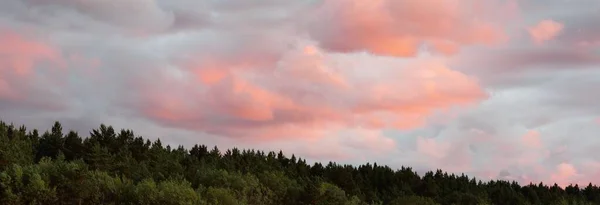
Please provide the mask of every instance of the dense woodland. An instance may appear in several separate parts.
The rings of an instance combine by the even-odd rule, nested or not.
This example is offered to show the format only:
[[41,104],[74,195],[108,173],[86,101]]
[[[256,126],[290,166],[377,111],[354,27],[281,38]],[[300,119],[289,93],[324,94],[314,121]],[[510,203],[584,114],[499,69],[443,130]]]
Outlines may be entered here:
[[135,135],[131,130],[115,131],[112,127],[103,125],[83,136],[73,131],[65,133],[57,121],[51,129],[41,134],[36,130],[27,130],[24,126],[18,127],[0,122],[0,204],[127,204],[168,205],[173,204],[266,205],[293,204],[351,205],[382,204],[406,205],[457,204],[463,205],[480,204],[514,205],[527,204],[600,204],[600,188],[591,184],[584,187],[570,186],[563,189],[557,185],[533,184],[522,186],[515,182],[499,181],[484,182],[462,175],[449,174],[439,170],[420,176],[408,167],[395,170],[387,166],[372,164],[356,166],[338,164],[334,162],[307,164],[305,160],[292,155],[287,157],[282,153],[232,149],[224,151],[202,145],[195,145],[189,151],[182,146],[175,148],[164,146],[159,139],[153,142]]

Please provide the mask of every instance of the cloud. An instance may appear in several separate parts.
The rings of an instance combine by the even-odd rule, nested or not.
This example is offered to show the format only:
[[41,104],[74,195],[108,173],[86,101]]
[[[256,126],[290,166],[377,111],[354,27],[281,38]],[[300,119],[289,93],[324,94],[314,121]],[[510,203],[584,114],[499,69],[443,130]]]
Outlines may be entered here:
[[26,4],[38,9],[54,9],[58,7],[68,11],[72,11],[99,21],[118,26],[122,28],[126,28],[133,32],[142,33],[148,31],[159,31],[168,28],[172,23],[174,19],[173,15],[162,8],[158,4],[155,0],[133,0],[117,1],[113,0],[101,1],[94,0],[90,1],[64,0],[51,1],[39,0],[25,0]]
[[556,170],[554,174],[552,174],[551,179],[553,180],[562,186],[565,187],[569,185],[569,183],[572,183],[571,179],[577,175],[577,171],[575,167],[571,164],[567,163],[562,163],[558,165],[557,164]]
[[[186,81],[160,74],[157,79],[165,79],[164,83],[181,89],[176,92],[157,92],[146,86],[140,86],[140,93],[149,93],[141,99],[147,106],[142,109],[145,116],[170,125],[191,129],[207,131],[213,134],[238,137],[266,135],[277,130],[273,135],[299,135],[299,132],[279,133],[289,127],[311,127],[311,129],[326,129],[338,126],[364,126],[374,129],[390,128],[409,129],[422,126],[427,118],[437,112],[457,106],[466,106],[486,98],[486,93],[480,89],[476,80],[446,67],[442,64],[433,60],[424,59],[408,63],[398,61],[381,64],[381,70],[376,73],[378,81],[365,81],[366,68],[356,62],[377,64],[377,57],[367,55],[355,56],[324,54],[312,45],[299,44],[296,48],[285,53],[279,60],[270,63],[248,63],[241,67],[236,64],[218,63],[214,65],[223,65],[219,79],[207,84],[202,76],[213,77],[212,73],[200,73],[200,78],[193,78]],[[272,66],[271,68],[260,68],[255,65]]]
[[[347,1],[291,1],[269,0],[230,1],[200,1],[178,0],[169,1],[127,0],[114,8],[115,1],[33,0],[0,0],[0,43],[5,46],[0,48],[0,110],[3,119],[44,129],[55,120],[61,120],[69,128],[85,133],[103,123],[134,129],[138,134],[173,144],[205,143],[211,146],[282,150],[313,161],[333,160],[355,164],[375,161],[395,167],[410,166],[418,170],[442,169],[452,172],[462,172],[486,179],[502,178],[527,183],[531,181],[596,182],[599,158],[593,155],[600,141],[596,136],[600,128],[594,121],[600,116],[599,99],[590,93],[590,88],[600,87],[600,57],[597,53],[597,7],[582,3],[565,4],[559,0],[538,1],[490,0],[411,1],[407,0]],[[551,36],[538,19],[548,19],[563,26]],[[532,37],[522,28],[532,28],[537,37],[548,38],[537,44],[531,44]]]
[[540,148],[542,145],[542,141],[541,141],[539,132],[532,130],[533,131],[528,131],[522,138],[523,143],[527,146],[533,148]]
[[358,150],[372,150],[381,154],[386,155],[396,149],[396,143],[393,139],[383,135],[383,133],[379,130],[371,130],[362,128],[364,129],[353,129],[344,131],[339,134],[343,142],[350,147],[354,148]]
[[15,74],[24,76],[32,74],[33,64],[37,61],[50,61],[56,63],[60,63],[61,59],[60,53],[44,43],[36,42],[35,40],[31,40],[11,31],[2,31],[1,39],[4,46],[1,52],[3,55],[3,62],[4,66],[2,66],[5,71],[12,70]]
[[528,32],[532,39],[536,44],[541,44],[546,41],[550,40],[556,37],[563,30],[564,26],[562,23],[553,21],[554,20],[543,20],[534,26],[527,28]]
[[[338,52],[347,52],[366,51],[381,55],[404,57],[416,56],[423,44],[432,46],[433,51],[445,54],[455,54],[460,47],[479,44],[488,45],[495,45],[507,40],[507,36],[499,25],[495,23],[501,11],[511,9],[510,4],[502,4],[495,1],[489,1],[485,3],[478,3],[474,1],[463,1],[455,0],[439,2],[430,0],[418,1],[403,0],[399,1],[384,0],[370,1],[345,1],[336,0],[323,2],[309,23],[308,28],[310,35],[326,49]],[[490,12],[483,17],[480,12]],[[476,21],[475,16],[479,17]]]
[[0,104],[0,108],[9,109],[4,106],[18,106],[18,104],[34,104],[33,107],[42,106],[46,106],[57,109],[60,105],[55,102],[49,101],[45,102],[35,101],[41,99],[31,99],[36,95],[43,95],[46,97],[59,97],[56,94],[44,87],[44,84],[37,84],[33,81],[38,81],[50,86],[60,84],[60,81],[51,77],[57,77],[52,73],[62,73],[66,67],[66,61],[63,57],[60,51],[45,43],[13,31],[7,30],[0,30],[0,42],[3,46],[0,50],[0,87]]
[[510,47],[484,52],[480,50],[465,51],[463,55],[458,56],[449,61],[448,65],[458,71],[469,74],[479,79],[483,87],[504,88],[538,86],[540,83],[552,81],[558,73],[571,76],[583,73],[594,73],[595,68],[600,64],[600,56],[587,49],[580,49],[568,43],[561,43],[561,45],[542,47],[538,46],[532,47],[521,45],[514,45]]
[[443,143],[438,143],[435,139],[418,137],[417,140],[417,151],[418,151],[431,157],[440,159],[446,157],[447,155],[448,149],[450,148],[449,144]]

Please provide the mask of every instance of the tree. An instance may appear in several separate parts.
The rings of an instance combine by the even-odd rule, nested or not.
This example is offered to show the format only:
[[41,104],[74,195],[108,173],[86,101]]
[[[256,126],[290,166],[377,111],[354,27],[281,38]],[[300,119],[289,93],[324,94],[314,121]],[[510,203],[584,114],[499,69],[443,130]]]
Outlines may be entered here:
[[418,196],[405,196],[396,199],[391,202],[390,205],[439,205],[435,201],[430,198]]
[[85,162],[90,165],[90,169],[101,170],[106,171],[111,169],[112,163],[112,157],[107,147],[104,147],[99,144],[94,144],[86,155],[85,158]]
[[64,140],[64,147],[62,150],[63,154],[64,153],[67,160],[73,160],[78,159],[83,157],[84,150],[85,148],[83,145],[82,140],[76,132],[72,131],[70,131],[67,135]]
[[117,134],[111,126],[102,125],[83,140],[72,130],[64,137],[60,123],[56,123],[40,137],[37,130],[29,131],[23,126],[18,127],[0,122],[0,204],[164,204],[253,204],[276,205],[325,204],[356,205],[409,204],[477,205],[500,204],[532,205],[537,204],[600,204],[600,188],[590,183],[584,189],[574,184],[563,189],[556,184],[550,187],[542,183],[523,186],[515,182],[495,180],[485,182],[463,175],[457,175],[439,170],[427,172],[422,178],[408,166],[397,169],[370,163],[358,166],[344,165],[335,162],[310,164],[295,155],[287,156],[281,152],[232,149],[221,151],[216,146],[209,151],[206,145],[195,145],[188,151],[182,146],[172,147],[157,140],[153,142],[135,135],[129,130],[122,130]]
[[38,161],[43,157],[47,157],[56,158],[61,151],[63,150],[64,146],[64,140],[62,130],[62,126],[59,122],[55,122],[52,128],[52,132],[49,133],[47,132],[43,134],[39,142],[38,153],[37,151],[36,161]]

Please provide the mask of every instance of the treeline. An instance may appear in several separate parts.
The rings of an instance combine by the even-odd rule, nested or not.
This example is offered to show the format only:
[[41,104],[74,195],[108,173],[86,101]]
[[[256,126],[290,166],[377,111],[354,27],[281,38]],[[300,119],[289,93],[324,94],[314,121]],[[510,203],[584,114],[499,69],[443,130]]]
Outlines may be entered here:
[[27,130],[24,126],[18,127],[0,121],[0,204],[123,204],[166,205],[175,204],[262,205],[298,204],[347,205],[388,204],[399,205],[428,205],[438,204],[481,205],[485,204],[508,205],[535,204],[545,205],[562,204],[600,204],[600,188],[591,184],[585,187],[570,186],[563,189],[557,185],[532,184],[521,186],[515,182],[499,181],[484,182],[462,175],[448,174],[440,170],[420,176],[408,166],[398,170],[375,164],[365,164],[358,167],[331,162],[327,164],[308,164],[304,159],[286,156],[282,153],[232,149],[222,152],[216,147],[210,149],[203,145],[195,145],[189,151],[181,146],[174,148],[162,144],[160,140],[152,142],[136,135],[130,130],[115,131],[112,127],[103,125],[82,138],[78,133],[71,131],[65,134],[57,121],[51,130],[41,134],[36,130]]

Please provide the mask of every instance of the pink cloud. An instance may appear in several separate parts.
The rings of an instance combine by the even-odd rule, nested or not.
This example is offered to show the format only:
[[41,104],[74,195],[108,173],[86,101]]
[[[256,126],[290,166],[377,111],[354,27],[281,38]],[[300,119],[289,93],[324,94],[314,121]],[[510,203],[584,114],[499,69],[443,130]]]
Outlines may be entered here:
[[3,46],[0,49],[2,68],[4,72],[9,72],[22,76],[30,75],[33,70],[34,64],[39,62],[48,61],[56,63],[60,63],[62,60],[61,54],[46,44],[29,39],[21,35],[11,31],[0,31],[0,42]]
[[586,185],[589,183],[597,184],[599,182],[598,178],[600,175],[600,162],[595,160],[587,159],[577,159],[581,162],[576,164],[563,162],[559,164],[553,169],[544,171],[549,172],[546,178],[539,178],[539,180],[543,180],[552,183],[556,183],[561,186],[565,187],[571,184],[577,184],[581,187]]
[[205,84],[211,85],[221,81],[222,80],[227,76],[227,70],[225,69],[219,69],[217,66],[216,68],[204,67],[204,69],[197,70],[197,75],[200,80]]
[[446,143],[440,142],[433,138],[428,138],[418,137],[417,140],[417,151],[428,156],[438,159],[441,159],[447,156],[447,152],[448,153],[450,148],[450,144]]
[[566,163],[562,163],[558,165],[557,166],[555,171],[551,176],[551,180],[555,182],[563,187],[567,186],[572,183],[577,183],[573,181],[575,180],[574,179],[578,174],[578,173],[576,169],[572,164]]
[[12,31],[6,30],[0,30],[0,62],[0,94],[0,98],[15,100],[19,99],[23,100],[29,94],[33,79],[36,75],[35,70],[36,66],[46,63],[51,64],[51,67],[58,68],[64,67],[65,63],[60,52],[56,50],[49,45]]
[[552,39],[559,35],[562,30],[563,30],[564,26],[562,23],[551,20],[543,20],[534,26],[530,27],[527,29],[529,34],[533,41],[537,44],[541,44],[544,42]]
[[315,19],[309,27],[309,31],[314,39],[320,42],[325,49],[341,52],[368,51],[380,55],[396,56],[400,57],[415,56],[422,44],[433,44],[433,49],[443,54],[453,54],[457,52],[459,47],[476,44],[493,45],[506,41],[507,37],[501,26],[497,24],[500,11],[515,9],[513,4],[502,4],[495,2],[481,3],[477,1],[452,0],[446,1],[424,0],[420,1],[404,0],[384,0],[366,1],[354,0],[349,2],[344,0],[333,0],[324,2],[314,15]]
[[458,53],[460,48],[459,47],[461,46],[456,43],[444,41],[433,41],[429,44],[431,44],[434,50],[442,54],[447,55],[453,55]]
[[237,119],[257,122],[262,121],[269,121],[274,120],[275,110],[287,110],[295,108],[295,103],[289,98],[270,91],[243,79],[235,76],[230,76],[226,82],[211,88],[214,89],[213,98],[218,104],[221,113],[226,113],[230,116]]
[[5,80],[0,78],[0,97],[5,98],[14,98],[15,94],[10,87],[10,85]]
[[376,82],[364,87],[364,95],[355,108],[353,112],[362,116],[368,119],[375,118],[368,121],[377,121],[377,119],[383,119],[383,127],[391,127],[401,129],[410,129],[421,126],[429,116],[433,115],[435,111],[446,110],[454,106],[467,106],[478,100],[484,99],[488,96],[480,89],[477,80],[461,73],[450,69],[439,62],[433,61],[421,61],[417,63],[404,65],[409,68],[396,71],[392,71],[388,74],[388,78],[381,78]]
[[417,137],[416,150],[419,155],[417,158],[430,169],[437,169],[441,168],[449,172],[469,172],[473,171],[474,160],[469,147],[470,143],[464,140],[431,138]]
[[[434,60],[419,60],[406,64],[383,64],[379,71],[383,75],[376,80],[365,81],[364,74],[367,68],[355,63],[357,57],[324,53],[314,45],[301,43],[296,48],[286,52],[278,59],[269,64],[268,61],[244,61],[243,65],[234,61],[217,61],[211,64],[223,72],[218,72],[218,80],[208,82],[202,76],[214,77],[213,73],[196,73],[198,77],[182,78],[170,76],[163,72],[155,73],[152,82],[140,82],[135,88],[140,89],[141,99],[144,105],[141,109],[145,116],[167,125],[203,131],[213,134],[234,137],[247,137],[255,139],[275,139],[324,137],[323,131],[362,126],[368,129],[397,128],[402,129],[411,129],[423,126],[427,118],[435,113],[456,106],[468,106],[486,98],[486,94],[479,86],[477,80],[453,70]],[[375,137],[360,139],[367,143],[380,144],[382,148],[390,145],[389,141]],[[182,68],[183,72],[193,72],[210,69],[192,63],[194,69]],[[375,66],[377,61],[373,56],[362,56],[360,62],[372,62]],[[171,85],[167,87],[157,87],[157,85]]]
[[289,76],[296,76],[301,79],[306,83],[321,85],[343,89],[347,89],[349,86],[347,80],[340,70],[340,68],[333,68],[329,63],[327,58],[320,49],[313,45],[306,45],[302,52],[298,51],[293,51],[286,55],[279,61],[278,66],[281,71],[277,74]]
[[534,130],[530,130],[532,131],[528,131],[525,135],[522,136],[522,141],[525,145],[525,146],[533,148],[541,148],[542,144],[542,141],[541,141],[539,132]]
[[384,154],[393,150],[396,149],[396,142],[392,139],[387,137],[382,134],[381,130],[371,130],[362,128],[364,129],[353,129],[340,133],[340,141],[342,141],[347,145],[354,148],[361,150],[372,150],[379,153]]

